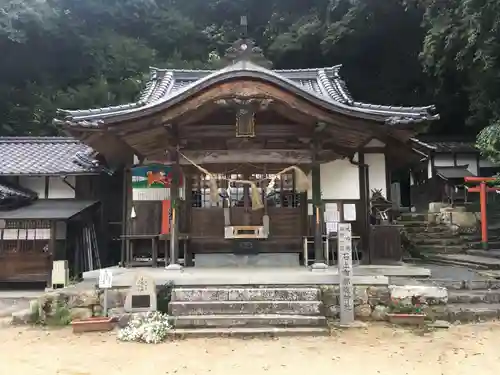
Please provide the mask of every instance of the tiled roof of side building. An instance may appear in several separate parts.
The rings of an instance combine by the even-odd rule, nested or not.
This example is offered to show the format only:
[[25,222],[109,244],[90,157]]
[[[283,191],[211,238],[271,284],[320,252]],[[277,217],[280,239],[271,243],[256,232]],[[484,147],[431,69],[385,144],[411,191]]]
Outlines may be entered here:
[[[67,137],[0,137],[0,175],[71,175],[95,173],[100,173],[100,168],[97,162],[92,163],[94,151],[88,146],[75,139]],[[87,160],[91,160],[90,164]]]
[[18,207],[30,203],[38,198],[38,195],[34,192],[30,190],[3,180],[4,179],[0,178],[0,210],[6,210]]
[[474,141],[463,141],[439,139],[427,139],[424,137],[417,139],[412,139],[412,142],[428,150],[438,153],[455,153],[459,152],[464,153],[478,153],[479,151],[476,146]]
[[418,107],[407,107],[376,105],[354,101],[339,73],[340,65],[328,68],[314,69],[280,70],[269,70],[249,62],[240,62],[217,71],[207,70],[172,70],[151,68],[149,80],[140,95],[138,101],[130,104],[96,109],[80,110],[60,110],[59,114],[64,118],[63,122],[72,125],[95,127],[101,123],[118,116],[123,116],[145,110],[149,110],[154,107],[168,102],[211,80],[224,79],[231,75],[243,75],[263,77],[273,80],[294,90],[344,113],[363,115],[368,118],[381,120],[390,124],[397,123],[411,123],[438,119],[434,106]]

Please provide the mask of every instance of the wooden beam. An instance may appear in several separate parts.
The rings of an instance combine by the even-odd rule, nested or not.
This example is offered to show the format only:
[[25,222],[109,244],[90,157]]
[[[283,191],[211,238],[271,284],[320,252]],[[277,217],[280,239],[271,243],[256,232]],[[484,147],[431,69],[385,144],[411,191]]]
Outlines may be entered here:
[[[238,163],[271,164],[277,163],[282,164],[309,164],[312,160],[311,152],[308,150],[274,150],[252,149],[246,150],[197,151],[191,150],[182,150],[182,153],[197,164],[215,164]],[[180,157],[180,165],[191,165],[184,157]]]

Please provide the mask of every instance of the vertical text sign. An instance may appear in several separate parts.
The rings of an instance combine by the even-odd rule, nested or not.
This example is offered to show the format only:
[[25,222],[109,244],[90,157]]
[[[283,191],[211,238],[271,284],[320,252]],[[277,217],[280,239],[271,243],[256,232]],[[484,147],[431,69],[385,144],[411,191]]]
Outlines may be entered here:
[[99,288],[102,289],[110,289],[112,286],[112,280],[113,278],[112,271],[108,269],[101,269],[99,275]]
[[349,324],[354,321],[354,302],[352,276],[353,272],[352,263],[352,248],[351,223],[338,223],[338,263],[339,279],[340,301],[340,325]]

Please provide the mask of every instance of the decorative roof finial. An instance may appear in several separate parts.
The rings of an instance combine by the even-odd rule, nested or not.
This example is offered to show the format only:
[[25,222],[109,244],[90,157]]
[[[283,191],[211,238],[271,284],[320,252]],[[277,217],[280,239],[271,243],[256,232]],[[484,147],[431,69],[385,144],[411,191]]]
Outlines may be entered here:
[[222,62],[228,65],[233,64],[239,61],[249,61],[266,68],[270,69],[273,63],[266,59],[261,48],[257,47],[252,39],[248,37],[248,25],[247,16],[240,16],[240,23],[241,29],[240,38],[232,44],[232,46],[227,49]]
[[241,39],[247,39],[248,37],[248,27],[247,16],[242,16],[240,17],[241,33]]

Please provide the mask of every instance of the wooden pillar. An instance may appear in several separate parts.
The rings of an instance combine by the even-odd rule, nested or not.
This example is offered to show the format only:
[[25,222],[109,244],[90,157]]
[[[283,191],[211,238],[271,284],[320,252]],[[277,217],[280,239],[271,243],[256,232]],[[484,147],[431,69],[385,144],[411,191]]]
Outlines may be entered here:
[[363,255],[363,262],[371,263],[372,259],[372,249],[370,249],[370,236],[371,226],[370,222],[371,214],[370,196],[369,175],[369,166],[365,162],[364,153],[358,152],[359,184],[360,182],[360,199],[361,203],[359,216],[356,220],[361,222],[360,226],[362,229],[362,233],[360,233],[361,240],[364,252]]
[[[188,174],[185,169],[183,174],[184,182],[184,195],[185,199],[184,218],[184,226],[183,231],[189,235],[191,231],[191,217],[193,206],[193,175],[190,173]],[[183,238],[184,244],[183,243],[184,254],[184,266],[194,266],[193,260],[192,253],[188,247],[188,242],[187,238]]]
[[316,160],[313,164],[311,171],[312,179],[312,196],[313,206],[314,228],[314,243],[315,263],[325,263],[323,245],[323,218],[323,212],[321,192],[320,165]]
[[52,277],[53,261],[56,260],[57,255],[56,252],[56,235],[57,237],[56,221],[52,220],[50,222],[50,235],[48,247],[49,259],[49,265],[47,285],[48,289],[53,287],[52,282]]
[[126,267],[129,260],[127,256],[128,252],[128,241],[126,240],[126,236],[128,233],[127,229],[129,217],[128,206],[129,198],[129,184],[131,184],[130,171],[128,167],[123,168],[122,205],[122,212],[121,235],[121,266]]
[[169,151],[170,159],[172,166],[172,180],[170,188],[171,211],[170,230],[170,250],[169,263],[168,267],[176,267],[178,259],[177,258],[179,246],[179,189],[181,173],[179,162],[179,155],[177,149],[171,148]]
[[[247,226],[251,225],[251,215],[252,208],[251,208],[250,187],[248,184],[244,184],[243,187],[244,212],[243,217],[243,225]],[[245,172],[243,176],[243,179],[248,180],[250,180],[251,174]]]

